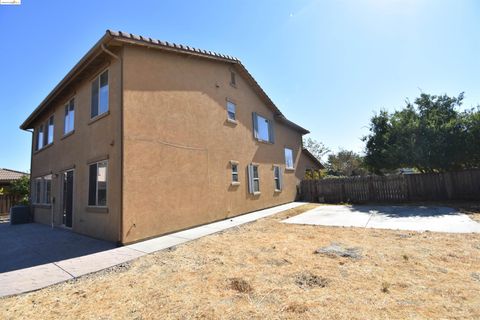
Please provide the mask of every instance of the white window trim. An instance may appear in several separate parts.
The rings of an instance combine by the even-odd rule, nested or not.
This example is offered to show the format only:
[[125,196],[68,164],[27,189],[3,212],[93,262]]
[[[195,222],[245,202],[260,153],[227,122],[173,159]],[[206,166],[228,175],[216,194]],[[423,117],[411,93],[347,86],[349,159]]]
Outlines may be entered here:
[[[294,151],[293,148],[291,148],[287,146],[285,146],[284,149],[285,167],[286,170],[292,171],[296,170],[295,169]],[[292,165],[290,168],[287,163],[286,150],[288,150],[286,149],[291,150],[292,158]]]
[[[35,137],[35,151],[39,151],[53,144],[54,143],[55,125],[55,121],[54,114],[51,114],[44,123],[42,123],[37,127]],[[49,129],[50,119],[54,119],[52,121],[52,125],[53,129],[52,132],[51,141],[49,144],[48,140],[50,137],[49,133]],[[40,128],[42,128],[42,137],[40,140],[39,138]]]
[[[70,98],[66,104],[65,103],[64,109],[66,110],[66,114],[64,114],[64,126],[63,135],[65,136],[71,134],[75,129],[75,97]],[[67,124],[71,123],[70,122],[71,113],[70,108],[70,103],[72,103],[73,101],[73,115],[74,117],[73,122],[73,126],[72,128],[68,128],[69,130],[67,131]]]
[[[248,165],[248,172],[249,190],[250,194],[256,195],[260,195],[261,194],[260,183],[260,177],[259,164],[253,163],[252,163]],[[259,185],[258,191],[254,190],[254,181],[257,180],[258,182],[258,187]],[[257,167],[257,171],[258,177],[256,178],[254,177],[254,173],[253,168],[256,167]]]
[[[45,131],[44,125],[42,122],[37,128],[36,139],[36,143],[35,150],[38,151],[42,149],[43,149],[44,145],[43,146],[44,141],[44,137]],[[42,134],[40,139],[40,137],[40,128]]]
[[[275,142],[274,124],[272,120],[267,117],[266,117],[261,114],[254,112],[252,114],[253,130],[254,138],[258,141],[266,143],[274,144]],[[259,135],[258,128],[258,117],[261,117],[267,121],[268,125],[268,136],[269,134],[268,140],[261,139]]]
[[[231,123],[236,124],[238,123],[237,116],[237,104],[233,101],[231,99],[227,98],[226,101],[226,105],[225,105],[227,116],[227,121]],[[234,119],[230,118],[229,110],[228,108],[229,104],[231,104],[234,106],[234,110],[233,115],[234,113]]]
[[[45,136],[44,137],[46,141],[45,143],[44,141],[44,147],[53,144],[54,140],[55,126],[55,119],[53,113],[47,120],[46,125],[46,129],[44,133]],[[50,135],[50,122],[52,122],[52,128],[51,137]],[[47,141],[51,138],[51,142]]]
[[[273,166],[274,180],[274,186],[275,192],[281,192],[283,189],[283,177],[282,170],[281,166],[277,165],[275,165]],[[276,173],[276,169],[278,169],[278,177],[277,179]],[[279,187],[281,188],[277,188],[277,181],[278,179]]]
[[[36,205],[51,205],[52,201],[52,178],[53,178],[52,174],[48,174],[46,175],[37,177],[33,179],[34,183],[34,189],[33,204]],[[47,181],[50,181],[50,197],[47,196]],[[41,183],[40,184],[40,188],[38,190],[37,187],[37,182]],[[39,195],[39,201],[36,200]],[[50,176],[50,180],[46,178]]]
[[[109,68],[106,68],[97,74],[90,83],[92,83],[98,80],[98,99],[97,104],[98,102],[97,109],[98,114],[92,117],[92,112],[91,107],[92,109],[91,100],[90,103],[90,120],[94,120],[103,116],[104,115],[109,113],[110,109],[110,79]],[[104,112],[100,113],[100,88],[101,90],[100,77],[106,72],[108,72],[108,79],[107,83],[108,89],[108,97],[107,110]],[[91,85],[90,87],[90,92],[91,90]],[[92,95],[92,92],[89,93]]]
[[[239,162],[237,161],[232,160],[230,161],[231,173],[231,184],[232,186],[236,186],[240,185],[239,175],[239,171],[238,166],[239,168]],[[237,177],[237,181],[234,180],[234,175],[238,176]],[[233,170],[234,166],[236,167],[236,171]]]
[[[90,163],[89,163],[88,167],[90,171],[90,165],[96,165],[97,167],[96,188],[95,200],[95,204],[93,205],[88,204],[89,199],[87,199],[87,206],[89,207],[108,208],[108,180],[108,171],[109,173],[108,164],[108,160],[106,159],[102,160]],[[98,164],[100,164],[101,163],[106,163],[106,170],[105,174],[106,176],[105,187],[107,196],[106,198],[105,205],[99,205],[98,202],[98,190],[99,192],[98,183]],[[88,180],[88,195],[90,191],[90,180]]]

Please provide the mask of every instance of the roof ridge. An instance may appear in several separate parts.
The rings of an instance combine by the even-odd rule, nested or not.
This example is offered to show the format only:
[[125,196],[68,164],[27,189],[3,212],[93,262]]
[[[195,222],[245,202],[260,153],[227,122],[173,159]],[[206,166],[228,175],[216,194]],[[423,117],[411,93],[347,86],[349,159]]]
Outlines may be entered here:
[[28,173],[21,171],[10,169],[4,168],[0,168],[0,170],[8,171],[22,174],[28,174]]
[[229,60],[240,62],[240,60],[233,56],[220,53],[213,51],[198,48],[187,45],[179,44],[171,42],[159,40],[154,38],[144,36],[126,32],[107,29],[106,33],[113,37],[130,39],[132,40],[145,42],[160,46],[167,47],[179,50],[204,54]]

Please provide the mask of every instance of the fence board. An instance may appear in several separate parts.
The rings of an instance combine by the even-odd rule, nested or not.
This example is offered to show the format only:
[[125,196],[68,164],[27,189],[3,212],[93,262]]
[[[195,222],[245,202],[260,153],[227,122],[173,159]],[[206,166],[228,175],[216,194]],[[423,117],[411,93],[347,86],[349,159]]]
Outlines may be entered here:
[[11,207],[17,203],[20,199],[20,198],[14,196],[8,195],[0,195],[0,213],[8,213]]
[[348,202],[357,203],[378,201],[383,202],[424,201],[459,200],[480,200],[480,170],[468,170],[455,172],[385,176],[350,177],[346,178],[314,180],[302,180],[301,185],[301,194],[304,201],[333,203]]

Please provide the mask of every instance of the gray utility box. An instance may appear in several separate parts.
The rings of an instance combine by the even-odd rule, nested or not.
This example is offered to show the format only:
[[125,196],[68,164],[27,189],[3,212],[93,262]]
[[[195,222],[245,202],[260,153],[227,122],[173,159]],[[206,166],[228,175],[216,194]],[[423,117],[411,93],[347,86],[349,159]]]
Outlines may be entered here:
[[31,222],[30,210],[30,206],[25,206],[17,205],[19,206],[15,206],[10,209],[10,223],[11,225],[28,223]]

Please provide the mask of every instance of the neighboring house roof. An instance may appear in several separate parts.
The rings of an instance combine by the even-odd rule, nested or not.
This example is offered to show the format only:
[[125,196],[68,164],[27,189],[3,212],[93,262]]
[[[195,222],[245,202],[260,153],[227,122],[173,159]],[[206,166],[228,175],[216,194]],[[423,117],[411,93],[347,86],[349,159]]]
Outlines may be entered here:
[[308,150],[309,149],[304,148],[302,149],[302,153],[306,155],[308,157],[321,169],[325,169],[324,165]]
[[107,50],[105,46],[113,42],[117,43],[144,46],[158,49],[217,60],[232,64],[240,74],[244,76],[247,81],[273,112],[276,120],[286,125],[303,134],[309,133],[309,131],[287,119],[276,106],[248,71],[238,59],[234,57],[214,52],[154,39],[123,32],[118,32],[107,30],[105,34],[83,57],[60,82],[41,103],[24,122],[20,127],[22,129],[32,128],[32,123],[58,94],[68,85],[77,74],[86,69],[89,63],[93,61],[96,57]]
[[0,168],[0,182],[9,182],[20,179],[21,178],[24,176],[28,176],[28,174],[26,173],[13,170]]

